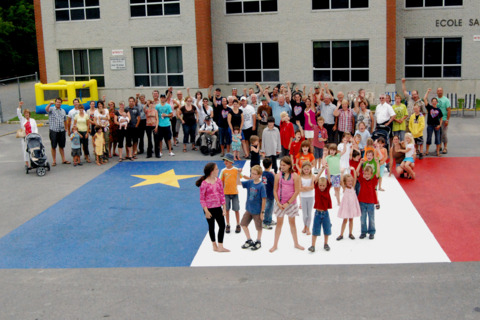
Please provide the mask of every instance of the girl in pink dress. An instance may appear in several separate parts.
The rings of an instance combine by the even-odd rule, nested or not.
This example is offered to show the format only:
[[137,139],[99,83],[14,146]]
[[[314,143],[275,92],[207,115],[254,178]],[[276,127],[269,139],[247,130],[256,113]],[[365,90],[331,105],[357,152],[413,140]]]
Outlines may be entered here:
[[353,218],[361,216],[361,212],[357,196],[355,190],[356,179],[357,179],[355,170],[352,171],[354,175],[347,174],[342,177],[341,181],[341,185],[343,189],[343,197],[339,209],[338,213],[338,217],[343,219],[341,230],[341,234],[337,238],[338,241],[343,239],[343,234],[345,230],[347,222],[349,222],[349,238],[353,240],[356,238],[352,235],[353,227]]

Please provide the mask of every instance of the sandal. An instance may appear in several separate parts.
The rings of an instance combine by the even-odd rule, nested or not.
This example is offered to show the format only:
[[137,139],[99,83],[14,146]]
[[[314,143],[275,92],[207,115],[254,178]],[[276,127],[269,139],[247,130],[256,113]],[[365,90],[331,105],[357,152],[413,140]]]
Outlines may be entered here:
[[343,238],[343,236],[339,236],[335,239],[338,241],[342,240]]
[[193,151],[197,151],[198,149],[195,147],[192,148]]
[[184,147],[183,152],[186,153],[187,151],[186,147],[185,149]]
[[66,160],[67,161],[63,161],[62,164],[71,164],[71,162]]
[[123,160],[123,158],[119,158],[118,162],[122,162]]
[[448,152],[447,148],[446,150],[445,148],[442,152],[442,154],[447,154]]
[[52,166],[56,166],[56,162],[54,162],[53,161]]
[[355,236],[354,238],[353,234],[349,234],[349,238],[353,240],[355,240]]

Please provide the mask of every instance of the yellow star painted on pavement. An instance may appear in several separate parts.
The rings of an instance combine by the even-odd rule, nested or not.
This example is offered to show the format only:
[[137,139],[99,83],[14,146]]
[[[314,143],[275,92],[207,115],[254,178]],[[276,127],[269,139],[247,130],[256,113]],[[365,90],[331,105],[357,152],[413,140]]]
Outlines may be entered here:
[[131,175],[138,178],[145,180],[137,184],[131,187],[131,188],[149,185],[158,184],[162,184],[178,188],[180,187],[178,180],[188,179],[195,177],[199,177],[199,175],[176,175],[173,169],[166,172],[162,173],[158,175]]

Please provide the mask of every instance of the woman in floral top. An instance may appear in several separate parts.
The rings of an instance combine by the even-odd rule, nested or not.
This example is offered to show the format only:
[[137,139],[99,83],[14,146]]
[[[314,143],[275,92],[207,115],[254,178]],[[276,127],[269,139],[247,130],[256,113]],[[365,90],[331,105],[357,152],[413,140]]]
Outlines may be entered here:
[[[226,214],[225,199],[222,181],[218,178],[219,170],[215,163],[207,163],[204,169],[204,175],[196,182],[196,186],[200,188],[200,202],[205,214],[209,227],[209,235],[212,242],[213,250],[219,252],[228,252],[231,251],[223,247],[223,242],[225,227],[225,221],[224,217]],[[218,236],[218,245],[215,238],[215,222],[216,220],[219,227]]]

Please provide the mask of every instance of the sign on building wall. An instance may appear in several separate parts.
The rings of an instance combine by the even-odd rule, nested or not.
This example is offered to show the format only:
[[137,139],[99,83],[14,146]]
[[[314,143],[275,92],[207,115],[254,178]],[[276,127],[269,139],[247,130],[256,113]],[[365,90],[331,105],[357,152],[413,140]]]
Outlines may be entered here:
[[113,49],[112,51],[112,55],[115,56],[125,55],[124,54],[124,50],[122,49]]
[[126,70],[126,58],[124,57],[116,57],[114,58],[110,58],[111,71],[112,70]]
[[480,35],[474,35],[473,38],[474,41],[480,41]]

